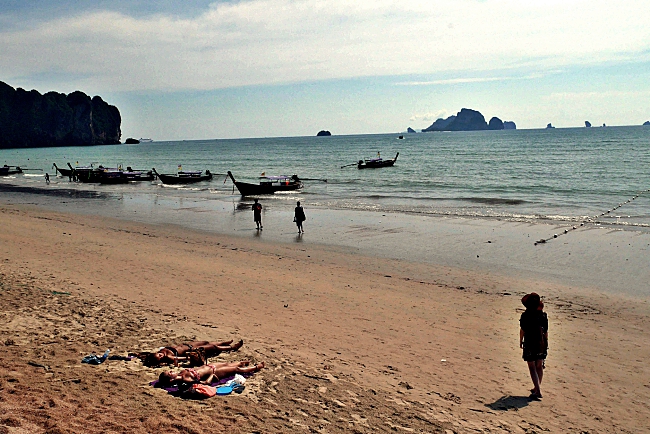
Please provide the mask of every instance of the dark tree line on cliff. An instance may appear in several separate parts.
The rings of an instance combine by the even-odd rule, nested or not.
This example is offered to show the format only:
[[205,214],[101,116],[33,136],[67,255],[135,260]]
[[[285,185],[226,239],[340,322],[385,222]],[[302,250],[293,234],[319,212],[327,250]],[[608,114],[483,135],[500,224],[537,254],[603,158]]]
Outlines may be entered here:
[[107,104],[98,95],[92,98],[80,91],[73,92],[68,95],[51,91],[43,95],[35,90],[27,91],[21,88],[16,89],[0,81],[0,148],[17,148],[102,145],[119,144],[121,136],[121,117],[117,107]]

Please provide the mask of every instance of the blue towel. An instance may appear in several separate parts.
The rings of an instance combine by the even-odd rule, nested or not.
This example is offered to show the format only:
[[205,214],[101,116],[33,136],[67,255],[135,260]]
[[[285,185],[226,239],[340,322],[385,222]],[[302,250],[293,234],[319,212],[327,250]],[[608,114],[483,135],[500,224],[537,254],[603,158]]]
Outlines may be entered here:
[[102,363],[107,359],[110,352],[111,351],[107,349],[103,355],[98,357],[97,355],[93,354],[86,356],[82,359],[81,363],[86,363],[94,365],[98,365]]

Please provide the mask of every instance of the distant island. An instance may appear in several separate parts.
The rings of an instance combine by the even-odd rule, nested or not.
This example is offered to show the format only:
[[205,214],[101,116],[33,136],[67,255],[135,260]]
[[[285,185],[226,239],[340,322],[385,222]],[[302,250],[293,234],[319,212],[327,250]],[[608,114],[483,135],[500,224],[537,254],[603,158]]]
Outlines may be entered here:
[[407,128],[407,133],[416,133],[416,131],[410,127]]
[[647,121],[643,123],[643,126],[650,126],[650,121]]
[[35,90],[27,91],[21,88],[15,89],[4,82],[0,82],[0,149],[69,146],[111,145],[120,143],[121,133],[121,116],[117,107],[107,104],[98,95],[91,98],[83,92],[77,91],[68,94],[49,92],[43,95]]
[[422,132],[451,131],[469,131],[492,130],[516,129],[515,123],[510,121],[503,122],[502,120],[496,117],[491,118],[489,122],[486,122],[484,116],[478,111],[466,108],[462,108],[460,112],[445,119],[441,118],[437,119],[432,125],[427,128],[422,130]]
[[327,130],[322,130],[317,133],[317,136],[331,136],[331,132]]
[[592,125],[589,121],[585,121],[585,127],[587,128],[591,128],[592,126]]
[[546,129],[554,129],[555,127],[550,123],[548,123],[546,127]]
[[125,140],[125,144],[139,144],[140,142],[140,140],[133,138],[130,137]]

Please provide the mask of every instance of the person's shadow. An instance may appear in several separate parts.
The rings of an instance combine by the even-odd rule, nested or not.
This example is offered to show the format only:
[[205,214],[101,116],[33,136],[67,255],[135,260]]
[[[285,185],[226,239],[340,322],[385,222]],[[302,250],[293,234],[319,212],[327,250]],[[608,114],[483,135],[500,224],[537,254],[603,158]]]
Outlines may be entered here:
[[525,396],[517,396],[505,395],[500,398],[493,403],[485,404],[485,406],[493,410],[498,411],[505,411],[513,409],[519,409],[528,406],[531,401],[529,397]]

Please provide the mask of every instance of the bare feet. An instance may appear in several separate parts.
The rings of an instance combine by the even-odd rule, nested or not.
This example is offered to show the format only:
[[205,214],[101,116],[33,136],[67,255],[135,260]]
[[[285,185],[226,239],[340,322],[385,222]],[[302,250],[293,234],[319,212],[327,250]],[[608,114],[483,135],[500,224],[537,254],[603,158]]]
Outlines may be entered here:
[[[239,341],[233,345],[231,345],[231,348],[234,352],[243,346],[243,340],[241,340]],[[230,342],[232,342],[231,340]]]

